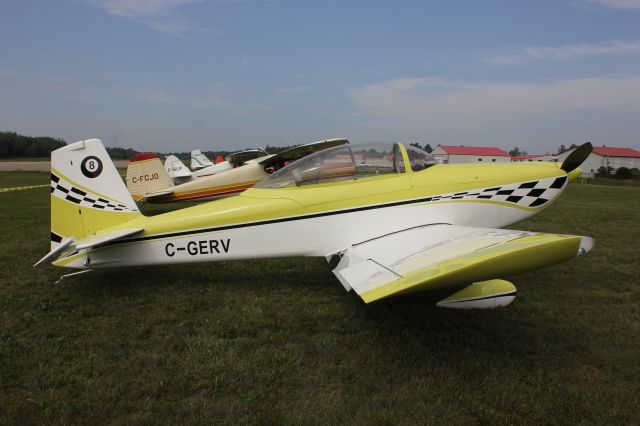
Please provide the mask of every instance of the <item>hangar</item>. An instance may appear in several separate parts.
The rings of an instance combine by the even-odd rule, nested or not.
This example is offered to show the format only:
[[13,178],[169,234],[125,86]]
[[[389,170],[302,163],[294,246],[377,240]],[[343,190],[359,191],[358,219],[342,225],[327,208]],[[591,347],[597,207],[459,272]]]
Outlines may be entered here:
[[[608,147],[604,146],[594,146],[593,151],[581,166],[583,172],[582,176],[588,178],[593,177],[600,167],[610,167],[615,170],[621,167],[625,167],[630,169],[635,168],[640,168],[640,151],[632,148]],[[560,162],[562,161],[574,151],[574,148],[557,155]]]
[[551,154],[524,154],[526,155],[513,156],[511,159],[512,162],[536,162],[536,161],[540,162],[544,161],[553,162],[558,162],[558,156]]
[[461,146],[439,145],[430,153],[441,163],[446,164],[453,163],[502,162],[507,162],[511,161],[511,156],[506,152],[500,148],[494,147]]

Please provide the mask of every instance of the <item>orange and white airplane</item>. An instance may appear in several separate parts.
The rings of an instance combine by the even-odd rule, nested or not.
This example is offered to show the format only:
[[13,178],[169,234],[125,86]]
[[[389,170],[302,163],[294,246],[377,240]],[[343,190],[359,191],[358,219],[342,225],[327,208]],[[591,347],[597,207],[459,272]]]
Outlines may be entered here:
[[[318,151],[331,147],[348,144],[348,139],[329,139],[295,147],[274,155],[265,155],[261,157],[244,161],[244,165],[233,168],[230,163],[221,170],[215,173],[206,173],[207,168],[202,168],[202,174],[191,175],[191,179],[183,183],[174,183],[157,156],[147,153],[140,153],[131,158],[127,170],[127,188],[136,202],[145,201],[152,203],[161,203],[182,201],[209,200],[231,196],[241,192],[251,187],[271,173],[298,159]],[[171,160],[171,164],[175,164],[175,160]],[[244,157],[238,155],[239,160]]]

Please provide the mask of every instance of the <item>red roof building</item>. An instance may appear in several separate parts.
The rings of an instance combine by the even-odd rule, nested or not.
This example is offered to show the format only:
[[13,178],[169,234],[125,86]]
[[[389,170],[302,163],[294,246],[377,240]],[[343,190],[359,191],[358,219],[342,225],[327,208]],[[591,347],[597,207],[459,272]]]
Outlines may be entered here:
[[[599,169],[603,167],[610,170],[616,170],[622,166],[629,169],[640,168],[640,151],[632,148],[599,146],[594,146],[593,151],[586,160],[582,163],[580,167],[583,171],[582,176],[587,178],[595,176]],[[564,161],[576,148],[558,154],[559,161]]]
[[595,146],[593,149],[593,153],[600,155],[600,156],[615,157],[640,158],[640,151],[630,148],[607,147],[605,146]]
[[512,159],[514,161],[524,161],[531,160],[535,158],[543,157],[545,155],[541,154],[525,154],[527,155],[523,155],[513,156]]
[[465,163],[488,162],[507,162],[511,160],[511,156],[506,152],[500,148],[494,147],[464,146],[439,145],[433,150],[432,155],[442,163]]
[[499,156],[510,157],[510,155],[506,152],[500,148],[494,147],[463,146],[438,145],[438,147],[448,154],[453,155],[461,155],[484,156]]

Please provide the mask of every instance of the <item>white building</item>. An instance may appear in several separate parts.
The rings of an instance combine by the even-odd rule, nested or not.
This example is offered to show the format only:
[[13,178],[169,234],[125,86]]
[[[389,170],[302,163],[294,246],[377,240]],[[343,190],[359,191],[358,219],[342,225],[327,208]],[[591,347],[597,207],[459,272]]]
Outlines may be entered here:
[[[615,170],[621,167],[625,167],[630,169],[635,168],[640,168],[640,151],[630,148],[626,148],[599,146],[594,146],[593,151],[580,167],[583,171],[582,176],[588,178],[593,177],[600,167],[610,167]],[[574,151],[575,148],[557,155],[560,162],[564,161],[570,153]]]
[[524,154],[526,155],[513,156],[511,159],[512,162],[557,162],[559,158],[555,155],[551,154]]
[[511,156],[502,149],[494,147],[457,146],[442,145],[438,145],[431,154],[442,164],[466,163],[507,162],[511,161]]

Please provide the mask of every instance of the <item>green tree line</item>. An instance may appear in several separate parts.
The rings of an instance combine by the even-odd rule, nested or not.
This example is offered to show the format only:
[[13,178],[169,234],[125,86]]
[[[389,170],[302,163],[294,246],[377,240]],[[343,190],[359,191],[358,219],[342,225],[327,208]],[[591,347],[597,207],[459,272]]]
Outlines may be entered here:
[[66,145],[66,143],[63,139],[48,137],[31,137],[18,134],[14,132],[0,132],[0,158],[5,158],[28,157],[32,158],[39,157],[49,157],[51,152]]

